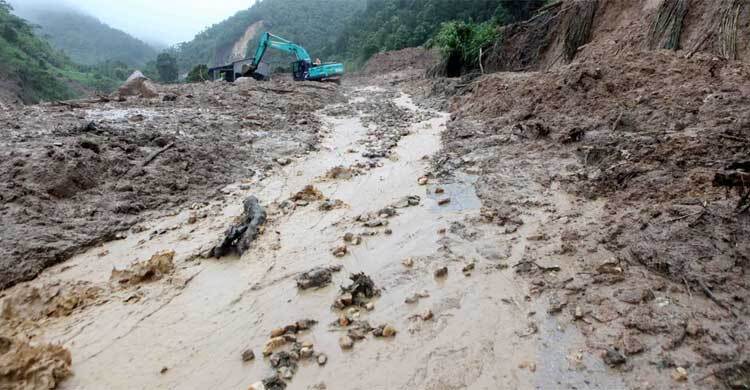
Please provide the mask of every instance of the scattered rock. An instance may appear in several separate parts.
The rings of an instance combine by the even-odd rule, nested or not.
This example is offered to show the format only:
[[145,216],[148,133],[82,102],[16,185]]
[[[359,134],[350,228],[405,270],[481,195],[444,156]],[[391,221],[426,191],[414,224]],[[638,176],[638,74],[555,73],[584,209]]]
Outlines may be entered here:
[[283,158],[278,158],[275,160],[279,165],[284,166],[291,164],[292,160],[290,158],[286,157],[281,157]]
[[370,277],[363,273],[351,274],[349,279],[353,282],[348,286],[341,288],[342,293],[337,299],[333,306],[342,309],[352,305],[364,307],[368,303],[371,298],[380,295],[380,290],[375,287],[374,283]]
[[449,198],[442,198],[438,200],[438,205],[443,206],[449,204],[451,202],[451,198],[447,197]]
[[340,337],[339,342],[341,349],[346,350],[353,348],[354,342],[354,340],[350,337],[347,335],[345,335]]
[[434,272],[434,276],[437,278],[443,278],[447,276],[448,272],[448,267],[446,266],[444,266],[439,268]]
[[417,181],[418,185],[422,186],[427,185],[429,180],[428,177],[424,176],[422,177],[420,177]]
[[327,355],[320,353],[317,357],[317,363],[321,366],[325,365],[327,363],[328,359]]
[[336,199],[337,200],[327,199],[322,203],[320,204],[319,209],[321,211],[329,211],[346,207],[346,205],[343,201]]
[[167,373],[168,371],[168,367],[164,366],[166,367],[162,367],[160,371],[160,375],[161,373],[162,375]]
[[615,348],[610,348],[606,350],[603,356],[604,362],[611,367],[619,366],[626,362],[626,358],[620,351]]
[[242,360],[243,362],[247,362],[255,359],[255,355],[253,350],[252,349],[248,349],[242,352]]
[[332,273],[340,271],[341,267],[316,267],[300,275],[296,279],[297,285],[300,289],[319,288],[327,286],[332,281]]
[[434,318],[434,316],[433,312],[429,309],[428,309],[419,315],[419,317],[424,321],[428,321]]
[[336,257],[343,257],[347,255],[348,251],[348,249],[346,245],[340,245],[338,246],[332,250],[332,254]]
[[292,196],[290,200],[295,202],[300,201],[312,202],[322,200],[325,198],[322,193],[318,189],[311,185],[308,185]]
[[300,349],[300,357],[303,358],[311,358],[314,352],[312,348],[304,347]]
[[272,354],[274,350],[286,344],[288,340],[282,336],[278,336],[272,338],[267,341],[263,349],[263,355],[268,356]]
[[466,275],[469,276],[476,266],[476,264],[472,262],[472,263],[467,264],[462,268],[462,272]]
[[445,190],[443,188],[439,187],[437,187],[436,189],[435,187],[434,193],[437,194],[441,194],[445,193]]
[[384,230],[384,233],[387,235],[392,235],[393,233],[392,229],[388,228]]
[[676,369],[671,373],[672,377],[675,381],[682,382],[687,381],[688,377],[688,373],[686,369],[682,367],[676,367]]
[[375,307],[375,306],[373,302],[369,302],[365,304],[365,309],[368,311],[373,311]]
[[397,333],[397,331],[393,326],[389,325],[380,325],[380,326],[376,328],[373,330],[373,334],[377,337],[382,337],[387,338],[394,337]]
[[403,260],[402,263],[405,267],[409,268],[413,267],[414,263],[414,262],[413,258],[407,258]]

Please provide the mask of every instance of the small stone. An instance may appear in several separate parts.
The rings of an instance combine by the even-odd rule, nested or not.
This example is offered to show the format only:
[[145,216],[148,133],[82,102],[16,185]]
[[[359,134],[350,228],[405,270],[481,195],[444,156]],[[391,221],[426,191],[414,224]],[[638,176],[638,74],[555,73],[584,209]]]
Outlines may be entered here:
[[294,373],[290,367],[286,366],[284,367],[279,368],[278,372],[281,378],[284,379],[289,380],[293,378]]
[[412,294],[414,295],[409,296],[406,298],[405,299],[405,303],[409,304],[413,304],[418,302],[419,298],[420,297],[416,294]]
[[300,357],[303,358],[307,358],[312,357],[313,353],[314,352],[312,348],[304,347],[300,349]]
[[197,215],[193,213],[191,213],[188,218],[187,223],[191,225],[196,223],[197,221]]
[[281,336],[286,332],[284,328],[277,328],[272,330],[270,335],[272,338]]
[[422,320],[424,321],[428,321],[434,318],[434,315],[432,311],[428,309],[419,315]]
[[645,347],[641,341],[636,337],[629,334],[623,335],[623,342],[624,352],[628,355],[634,355],[640,353],[644,351]]
[[334,256],[339,257],[344,257],[348,252],[346,245],[341,245],[337,247],[332,251],[332,252]]
[[687,381],[688,377],[688,373],[686,369],[682,367],[678,367],[671,373],[672,377],[675,381],[682,382]]
[[468,263],[470,264],[466,264],[463,268],[462,271],[464,274],[471,273],[475,268],[475,263]]
[[268,340],[265,345],[263,351],[263,356],[268,356],[272,354],[275,349],[284,345],[289,341],[285,337],[281,336],[277,337],[274,337]]
[[575,308],[574,317],[575,319],[579,320],[583,318],[583,311],[581,307],[580,306],[576,306]]
[[449,204],[451,202],[451,198],[443,198],[438,200],[438,205],[442,206],[445,205]]
[[387,325],[383,327],[382,334],[383,337],[393,337],[396,335],[397,331],[394,327],[390,325]]
[[358,235],[352,239],[351,244],[357,246],[361,244],[362,242],[362,237]]
[[168,373],[168,367],[162,367],[161,371],[160,369],[160,374],[162,374],[162,375],[166,373],[167,371]]
[[305,341],[301,344],[303,348],[313,348],[313,343],[310,341]]
[[431,296],[427,290],[422,290],[424,291],[418,292],[415,295],[419,297],[420,298],[427,298]]
[[690,321],[689,319],[685,330],[687,334],[694,337],[699,335],[701,333],[702,329],[702,328],[699,322],[695,320],[691,319]]
[[345,327],[349,325],[351,321],[349,319],[346,315],[342,313],[339,317],[338,322],[340,327]]
[[317,361],[320,366],[322,366],[326,364],[328,359],[327,355],[321,353],[317,358]]
[[353,297],[351,293],[345,293],[340,296],[337,299],[334,305],[336,307],[340,309],[344,308],[353,304]]
[[414,262],[413,258],[407,258],[402,261],[402,265],[403,265],[408,268],[409,268],[413,267],[414,263]]
[[264,382],[256,382],[249,387],[248,390],[266,390],[266,386],[262,383]]
[[340,337],[339,342],[341,349],[346,350],[353,348],[354,342],[352,338],[347,335],[345,335]]
[[255,355],[252,349],[248,349],[242,352],[242,358],[243,362],[247,362],[255,359]]
[[276,161],[279,165],[284,166],[288,165],[291,163],[291,159],[287,158],[277,158]]
[[447,266],[444,266],[439,268],[434,272],[434,276],[437,278],[442,278],[448,275],[448,270]]
[[365,304],[365,309],[368,311],[373,311],[375,307],[375,306],[373,302],[369,302]]
[[425,176],[421,177],[417,180],[418,185],[423,186],[427,184],[428,184],[428,178]]
[[392,229],[388,228],[386,229],[385,229],[384,233],[387,235],[392,235],[393,233]]
[[608,365],[612,367],[624,364],[626,362],[626,358],[621,352],[614,348],[610,348],[606,350],[606,351],[603,357],[604,362]]
[[352,242],[354,238],[354,234],[349,232],[348,232],[344,235],[343,239],[345,242],[350,243]]
[[439,194],[441,194],[445,192],[446,191],[442,188],[440,187],[436,187],[438,188],[435,188],[434,193]]

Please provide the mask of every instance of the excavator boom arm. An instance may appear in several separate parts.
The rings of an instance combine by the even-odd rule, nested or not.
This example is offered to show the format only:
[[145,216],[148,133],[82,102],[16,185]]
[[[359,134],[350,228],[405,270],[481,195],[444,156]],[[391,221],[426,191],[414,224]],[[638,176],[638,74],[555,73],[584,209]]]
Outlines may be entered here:
[[256,69],[261,62],[266,52],[269,47],[295,55],[298,61],[305,61],[312,62],[311,58],[308,52],[304,48],[285,39],[266,32],[261,38],[253,59],[253,65]]

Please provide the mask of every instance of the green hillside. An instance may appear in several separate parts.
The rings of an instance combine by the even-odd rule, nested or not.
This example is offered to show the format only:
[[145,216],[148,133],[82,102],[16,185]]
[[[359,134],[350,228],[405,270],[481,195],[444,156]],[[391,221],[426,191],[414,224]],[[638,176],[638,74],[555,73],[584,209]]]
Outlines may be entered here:
[[62,6],[56,8],[29,6],[20,2],[14,6],[16,14],[40,27],[41,33],[54,47],[64,52],[74,61],[81,64],[92,65],[107,61],[117,61],[133,66],[141,66],[156,57],[157,53],[152,47],[122,31],[113,28],[92,17]]
[[[350,22],[355,14],[364,8],[365,2],[361,0],[262,0],[248,9],[239,12],[230,18],[203,31],[191,41],[178,46],[180,69],[186,71],[196,64],[207,64],[212,65],[221,64],[227,61],[235,42],[242,37],[247,27],[259,21],[264,21],[264,29],[303,45],[314,56],[321,56],[324,52],[329,53],[336,43],[339,35]],[[257,39],[250,42],[249,47],[254,48],[257,43]],[[290,60],[278,58],[280,62]]]
[[25,103],[75,98],[89,92],[109,92],[120,83],[120,75],[128,76],[124,64],[111,63],[99,66],[81,66],[76,64],[61,52],[55,49],[46,41],[38,36],[31,25],[25,20],[12,14],[10,7],[5,0],[0,0],[0,79],[7,85],[13,85],[14,94]]

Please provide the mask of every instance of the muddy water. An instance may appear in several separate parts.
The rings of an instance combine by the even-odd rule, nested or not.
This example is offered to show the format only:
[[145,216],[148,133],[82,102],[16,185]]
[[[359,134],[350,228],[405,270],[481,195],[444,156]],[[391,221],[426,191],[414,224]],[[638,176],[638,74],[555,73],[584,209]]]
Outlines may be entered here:
[[[64,281],[107,283],[112,267],[121,268],[167,248],[177,251],[177,271],[173,277],[131,290],[117,290],[100,304],[43,326],[39,339],[63,344],[72,352],[74,376],[63,384],[63,389],[243,389],[274,372],[260,354],[271,330],[307,317],[320,322],[310,331],[299,335],[300,340],[313,342],[315,350],[329,355],[327,366],[303,362],[288,389],[306,389],[323,382],[329,389],[448,389],[553,388],[563,384],[585,388],[597,382],[616,389],[595,371],[571,371],[564,357],[581,346],[581,337],[572,329],[562,329],[550,320],[535,321],[536,307],[526,299],[528,287],[513,276],[512,265],[521,258],[527,241],[504,239],[498,228],[477,223],[481,203],[472,187],[477,177],[459,174],[449,182],[419,186],[416,180],[430,168],[424,157],[438,153],[447,115],[440,112],[434,119],[412,125],[412,134],[402,139],[392,158],[384,161],[382,166],[348,180],[321,180],[328,168],[351,165],[362,158],[356,151],[368,133],[358,118],[325,118],[330,128],[321,150],[283,168],[281,174],[258,181],[249,179],[225,189],[225,200],[203,207],[210,216],[196,224],[187,225],[188,210],[149,223],[146,231],[93,249],[44,273],[34,284]],[[209,247],[237,214],[243,197],[254,194],[266,205],[282,201],[308,184],[313,184],[328,197],[346,202],[345,208],[322,213],[314,203],[287,215],[274,214],[253,249],[240,258],[197,260],[194,255]],[[373,311],[361,314],[374,326],[383,323],[394,325],[399,332],[394,339],[367,338],[345,353],[337,344],[343,331],[330,325],[337,317],[331,306],[348,273],[365,271],[383,291]],[[357,215],[381,209],[408,195],[420,195],[422,205],[401,210],[390,222],[391,236],[377,229],[343,259],[334,258],[331,253],[346,232],[360,233],[366,229],[353,221]],[[344,271],[334,275],[334,284],[323,289],[299,292],[293,277],[313,267],[342,263]],[[543,215],[531,216],[519,235],[530,234],[543,220]],[[426,289],[430,296],[414,304],[403,303],[406,296]],[[248,347],[256,352],[255,362],[243,363],[239,356]],[[401,107],[418,110],[405,94],[394,100]],[[448,278],[437,280],[432,274],[440,266],[449,266]],[[436,318],[426,322],[412,316],[430,308]],[[476,262],[476,268],[468,277],[460,271],[469,262]],[[526,334],[530,322],[538,323],[539,333]],[[414,267],[408,269],[401,264],[404,258],[414,258]],[[447,195],[452,202],[442,207],[436,202]],[[446,191],[438,197],[434,192],[438,186]]]

